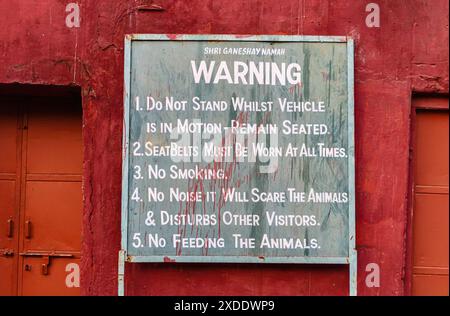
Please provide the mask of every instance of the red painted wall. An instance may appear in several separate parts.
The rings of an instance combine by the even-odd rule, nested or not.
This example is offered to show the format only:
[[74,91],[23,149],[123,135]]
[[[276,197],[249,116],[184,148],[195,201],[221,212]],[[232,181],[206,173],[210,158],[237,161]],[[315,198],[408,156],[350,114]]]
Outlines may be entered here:
[[[65,24],[67,0],[0,0],[0,84],[21,83],[56,85],[78,85],[82,87],[84,132],[84,205],[83,226],[82,293],[88,295],[115,295],[117,291],[117,254],[120,244],[121,142],[123,74],[123,40],[126,33],[266,34],[349,35],[356,39],[355,71],[356,159],[358,278],[359,295],[404,295],[408,182],[408,160],[410,103],[412,92],[447,94],[449,89],[448,70],[448,2],[444,0],[360,0],[344,1],[322,0],[230,0],[224,1],[202,0],[170,0],[138,1],[78,0],[81,10],[81,28],[67,28]],[[228,265],[135,264],[127,267],[127,294],[142,295],[215,295],[230,294],[257,295],[331,295],[348,293],[347,267],[332,266]],[[371,2],[379,3],[381,10],[381,28],[367,28],[365,6]],[[381,288],[365,287],[366,266],[370,263],[378,263],[381,269]],[[161,5],[164,11],[143,11],[137,9],[143,2]]]

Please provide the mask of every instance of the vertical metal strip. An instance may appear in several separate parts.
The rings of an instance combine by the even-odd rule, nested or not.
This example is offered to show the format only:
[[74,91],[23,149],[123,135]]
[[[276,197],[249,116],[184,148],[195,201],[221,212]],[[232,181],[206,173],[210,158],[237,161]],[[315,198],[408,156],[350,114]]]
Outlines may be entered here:
[[129,158],[129,134],[128,130],[130,117],[129,113],[130,103],[130,91],[131,51],[131,45],[132,37],[126,34],[124,46],[124,98],[123,111],[124,115],[123,120],[123,140],[122,148],[123,146],[122,159],[123,163],[122,168],[122,187],[121,210],[122,214],[121,231],[121,250],[119,253],[118,290],[119,297],[124,295],[125,269],[125,261],[127,246],[128,210],[128,180]]
[[126,254],[124,250],[120,250],[119,252],[118,265],[118,296],[124,296],[125,288],[125,258]]
[[350,296],[357,296],[357,261],[356,242],[355,215],[355,155],[354,132],[354,43],[353,39],[348,38],[347,43],[348,75],[348,143],[349,155],[348,162],[349,184],[349,249],[349,283],[350,281],[349,288]]
[[350,255],[350,265],[349,269],[350,281],[350,296],[357,296],[357,253],[354,249]]

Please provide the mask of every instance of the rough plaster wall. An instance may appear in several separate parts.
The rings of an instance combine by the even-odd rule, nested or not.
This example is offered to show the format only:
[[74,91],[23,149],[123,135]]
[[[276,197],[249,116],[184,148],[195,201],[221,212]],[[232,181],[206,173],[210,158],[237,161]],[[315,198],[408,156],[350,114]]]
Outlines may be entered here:
[[[226,1],[200,0],[111,1],[105,0],[80,0],[82,27],[69,29],[65,25],[65,5],[71,1],[57,0],[0,0],[0,11],[4,17],[0,21],[0,83],[34,83],[58,85],[81,85],[83,94],[84,158],[84,191],[82,293],[89,295],[115,295],[117,291],[117,254],[120,242],[121,144],[123,71],[123,39],[125,33],[191,33],[349,35],[356,39],[355,78],[357,221],[357,237],[359,270],[358,286],[360,295],[402,295],[404,290],[405,244],[407,209],[409,122],[411,92],[448,93],[448,2],[444,0],[355,1],[297,0],[232,0]],[[274,295],[278,294],[313,295],[348,294],[347,267],[220,265],[172,265],[146,264],[127,266],[127,293],[140,295],[177,294],[223,294]],[[381,288],[365,287],[365,266],[373,261],[381,266]],[[381,8],[381,28],[367,28],[365,7],[368,2],[377,2]],[[141,10],[142,5],[159,5],[163,11]]]

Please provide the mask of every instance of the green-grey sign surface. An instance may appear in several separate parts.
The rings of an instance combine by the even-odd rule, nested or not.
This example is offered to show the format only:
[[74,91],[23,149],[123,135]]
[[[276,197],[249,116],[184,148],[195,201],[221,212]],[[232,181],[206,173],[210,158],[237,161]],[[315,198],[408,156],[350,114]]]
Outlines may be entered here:
[[350,263],[354,258],[354,155],[353,130],[353,42],[345,37],[258,36],[241,37],[227,36],[188,36],[142,35],[127,37],[125,53],[125,96],[122,219],[122,246],[128,262],[247,262],[288,263]]

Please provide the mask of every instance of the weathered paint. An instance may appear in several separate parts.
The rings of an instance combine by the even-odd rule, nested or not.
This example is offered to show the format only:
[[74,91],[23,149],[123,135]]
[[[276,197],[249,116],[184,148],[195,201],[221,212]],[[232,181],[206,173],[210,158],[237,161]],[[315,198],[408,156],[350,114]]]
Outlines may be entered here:
[[[448,93],[448,2],[444,0],[421,0],[377,1],[381,9],[381,28],[367,28],[365,6],[369,1],[288,0],[282,1],[259,0],[245,1],[231,0],[226,3],[200,0],[185,1],[177,0],[153,1],[165,11],[141,11],[135,1],[79,1],[81,9],[81,27],[70,29],[65,26],[65,1],[57,0],[26,1],[18,0],[0,0],[0,12],[6,12],[0,22],[0,83],[27,83],[52,85],[81,85],[83,94],[84,144],[84,219],[83,230],[82,293],[92,295],[117,295],[118,252],[120,245],[121,137],[123,120],[122,107],[123,79],[123,37],[129,33],[258,34],[344,35],[355,38],[355,83],[356,187],[358,270],[358,295],[399,295],[404,293],[405,241],[407,210],[409,123],[411,92]],[[281,294],[308,295],[348,294],[348,269],[344,266],[318,266],[267,265],[261,266],[226,264],[221,265],[187,264],[137,264],[127,268],[127,295],[203,295],[220,294],[277,295]],[[365,287],[366,265],[373,262],[381,266],[381,288]]]
[[249,256],[248,257],[230,256],[222,256],[218,257],[210,256],[206,256],[202,257],[198,256],[163,256],[165,257],[157,256],[127,256],[126,261],[134,263],[151,262],[167,262],[190,263],[196,262],[203,263],[263,263],[286,264],[327,264],[325,265],[334,264],[350,264],[350,259],[346,257],[273,257],[269,258]]

